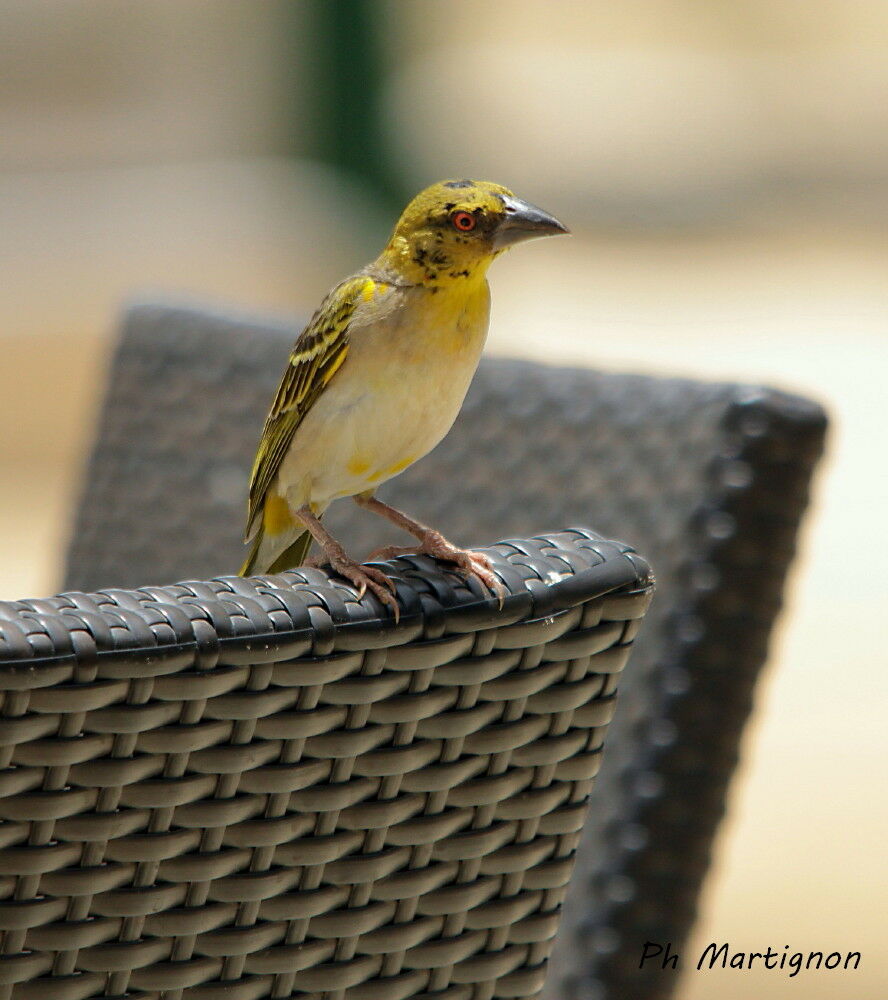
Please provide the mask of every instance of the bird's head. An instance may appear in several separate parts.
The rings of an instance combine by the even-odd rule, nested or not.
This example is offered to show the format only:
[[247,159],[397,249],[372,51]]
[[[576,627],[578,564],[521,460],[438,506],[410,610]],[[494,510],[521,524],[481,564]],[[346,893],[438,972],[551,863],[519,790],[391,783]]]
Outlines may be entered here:
[[406,207],[379,262],[412,283],[422,283],[433,286],[483,275],[493,258],[512,245],[532,238],[568,232],[567,228],[551,215],[520,198],[503,186],[486,181],[457,180],[437,183],[419,193]]

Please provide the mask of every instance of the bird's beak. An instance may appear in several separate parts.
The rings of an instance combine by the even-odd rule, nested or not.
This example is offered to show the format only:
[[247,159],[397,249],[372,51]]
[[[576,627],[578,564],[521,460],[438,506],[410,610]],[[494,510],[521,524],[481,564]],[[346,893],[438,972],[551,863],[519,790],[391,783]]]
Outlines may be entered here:
[[523,200],[513,197],[504,198],[505,216],[493,235],[493,244],[495,249],[500,250],[519,242],[539,237],[569,233],[567,227],[545,211]]

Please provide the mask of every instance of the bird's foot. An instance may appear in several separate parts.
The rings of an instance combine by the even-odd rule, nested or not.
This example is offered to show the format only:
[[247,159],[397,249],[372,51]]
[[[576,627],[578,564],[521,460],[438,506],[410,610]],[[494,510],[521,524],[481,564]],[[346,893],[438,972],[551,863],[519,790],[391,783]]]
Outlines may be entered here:
[[423,551],[419,546],[415,545],[401,546],[390,545],[373,550],[367,557],[367,561],[386,561],[404,555],[412,555],[419,554]]
[[459,571],[466,577],[476,576],[496,598],[501,609],[506,595],[505,588],[492,571],[493,561],[484,553],[460,548],[452,544],[439,532],[433,529],[428,529],[421,538],[419,546],[387,546],[376,550],[368,556],[368,560],[385,560],[407,554],[424,554],[439,559],[455,563]]
[[396,597],[396,588],[390,577],[377,568],[363,565],[348,556],[342,548],[338,546],[327,551],[325,557],[318,561],[318,565],[330,565],[334,571],[348,580],[357,588],[359,601],[369,589],[384,605],[392,609],[396,625],[399,621],[400,610]]

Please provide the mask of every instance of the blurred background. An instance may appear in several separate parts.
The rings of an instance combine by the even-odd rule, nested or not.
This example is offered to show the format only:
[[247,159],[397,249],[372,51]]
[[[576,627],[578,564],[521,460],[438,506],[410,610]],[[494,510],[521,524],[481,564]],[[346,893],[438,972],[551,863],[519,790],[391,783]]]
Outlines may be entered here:
[[690,955],[714,939],[742,950],[859,950],[864,956],[858,972],[809,974],[793,980],[774,972],[687,972],[680,1000],[888,997],[884,936],[886,804],[884,714],[888,662],[877,660],[886,608],[888,410],[884,385],[888,362],[888,1],[880,0],[595,0],[548,3],[541,0],[316,0],[156,0],[148,5],[102,0],[0,0],[0,599],[51,593],[57,585],[68,525],[119,312],[126,299],[157,292],[288,316],[310,310],[333,282],[377,253],[402,205],[420,186],[445,177],[482,177],[504,183],[567,221],[576,236],[525,248],[494,267],[490,352],[607,368],[764,382],[810,395],[828,405],[834,427],[771,661],[762,684]]

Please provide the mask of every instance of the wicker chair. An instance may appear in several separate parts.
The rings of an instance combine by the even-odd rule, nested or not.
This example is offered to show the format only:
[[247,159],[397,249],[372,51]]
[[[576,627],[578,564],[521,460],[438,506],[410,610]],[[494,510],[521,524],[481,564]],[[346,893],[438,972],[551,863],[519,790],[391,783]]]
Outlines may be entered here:
[[648,566],[625,547],[576,530],[489,549],[508,593],[503,606],[425,558],[401,559],[390,564],[404,612],[398,625],[373,601],[315,569],[247,580],[236,578],[0,604],[0,820],[0,996],[14,1000],[73,1000],[101,996],[203,1000],[304,996],[342,1000],[518,998],[538,995],[614,700],[616,683],[652,590]]
[[[555,999],[664,1000],[675,980],[661,971],[638,971],[644,941],[670,941],[678,949],[689,932],[755,684],[766,650],[814,467],[822,450],[826,420],[820,407],[806,400],[764,388],[561,369],[502,359],[484,359],[455,429],[431,456],[385,486],[382,494],[466,545],[507,534],[523,536],[550,526],[591,523],[608,536],[630,539],[657,570],[658,594],[621,691],[621,700],[582,844],[547,987]],[[230,572],[243,555],[238,539],[248,468],[264,414],[298,327],[222,316],[195,309],[142,305],[127,316],[69,555],[66,586],[91,589]],[[400,540],[380,521],[344,502],[331,508],[329,522],[356,552]]]

